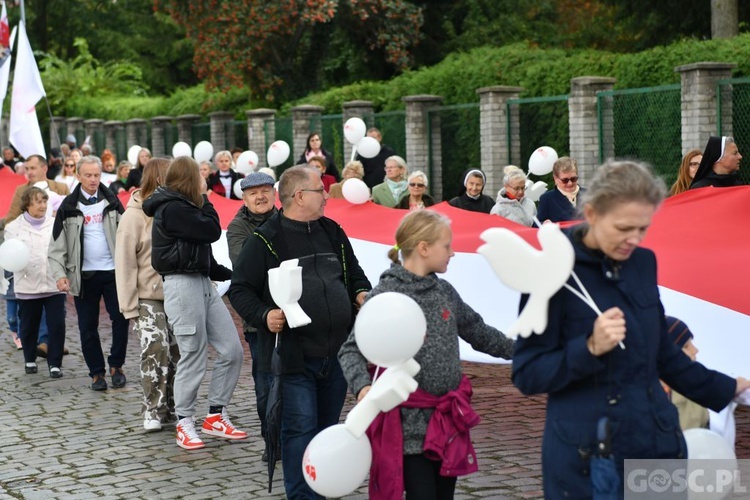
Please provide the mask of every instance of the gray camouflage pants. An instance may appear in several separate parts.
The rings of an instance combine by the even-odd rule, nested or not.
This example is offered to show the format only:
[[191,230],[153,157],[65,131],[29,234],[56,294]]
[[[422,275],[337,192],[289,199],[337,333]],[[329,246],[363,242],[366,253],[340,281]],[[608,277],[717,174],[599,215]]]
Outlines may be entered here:
[[144,419],[155,419],[165,423],[174,419],[174,396],[173,392],[175,369],[180,356],[179,349],[165,313],[163,301],[139,300],[139,315],[135,323],[135,330],[139,333],[141,349],[141,360],[140,364],[143,393],[143,411]]

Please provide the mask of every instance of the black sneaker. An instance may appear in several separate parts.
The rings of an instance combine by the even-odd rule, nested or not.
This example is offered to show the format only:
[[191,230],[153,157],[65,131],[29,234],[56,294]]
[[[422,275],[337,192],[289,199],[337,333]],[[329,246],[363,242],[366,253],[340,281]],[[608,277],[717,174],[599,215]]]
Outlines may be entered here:
[[50,367],[49,369],[49,373],[51,378],[62,378],[63,374],[61,368],[57,367]]
[[104,374],[99,374],[94,376],[92,380],[91,389],[95,391],[102,391],[107,390],[107,383]]
[[25,364],[25,373],[28,374],[36,374],[38,369],[36,363],[34,362],[30,362]]
[[121,367],[110,368],[110,372],[112,380],[112,384],[113,388],[123,388],[126,384],[126,378],[123,372]]

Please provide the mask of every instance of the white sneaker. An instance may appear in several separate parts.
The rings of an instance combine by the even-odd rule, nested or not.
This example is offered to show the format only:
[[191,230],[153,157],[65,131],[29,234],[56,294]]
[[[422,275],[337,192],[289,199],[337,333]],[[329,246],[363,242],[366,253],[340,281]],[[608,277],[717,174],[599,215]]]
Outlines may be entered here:
[[190,450],[203,448],[205,445],[203,441],[199,438],[194,425],[193,417],[187,417],[180,420],[177,425],[176,431],[176,441],[179,446],[185,449]]
[[162,428],[161,422],[157,419],[155,419],[145,418],[143,424],[144,429],[147,431],[160,431]]

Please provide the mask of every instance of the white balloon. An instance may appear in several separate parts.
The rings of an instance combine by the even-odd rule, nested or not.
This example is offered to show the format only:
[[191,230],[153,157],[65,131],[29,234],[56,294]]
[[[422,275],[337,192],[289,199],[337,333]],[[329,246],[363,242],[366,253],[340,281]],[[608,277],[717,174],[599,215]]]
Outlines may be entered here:
[[174,144],[172,150],[172,156],[175,158],[182,156],[192,156],[192,151],[190,147],[186,142],[181,141]]
[[362,204],[368,201],[371,196],[369,188],[362,180],[355,178],[349,178],[344,181],[342,187],[342,194],[346,200],[353,204]]
[[725,497],[733,490],[734,482],[731,473],[738,470],[738,465],[734,448],[725,438],[713,431],[701,428],[687,429],[683,434],[687,443],[688,455],[686,476],[694,479],[695,488],[688,488],[688,500],[719,500]]
[[258,167],[259,163],[259,157],[255,152],[247,150],[240,154],[238,158],[235,166],[237,171],[246,175],[255,171]]
[[[525,196],[534,202],[538,202],[541,195],[547,191],[547,185],[542,181],[538,181],[529,186],[527,185],[526,195]],[[526,182],[531,182],[530,180]]]
[[0,247],[0,267],[11,272],[18,272],[27,267],[29,260],[29,248],[23,241],[16,239],[7,239]]
[[357,117],[354,117],[347,120],[344,126],[344,133],[346,140],[355,146],[365,135],[366,131],[366,125],[362,119]]
[[129,148],[127,155],[128,160],[133,166],[137,165],[138,156],[142,148],[138,145],[134,145]]
[[426,321],[420,306],[411,298],[403,294],[394,292],[386,292],[375,296],[366,302],[357,316],[354,328],[357,345],[365,358],[376,365],[383,367],[389,367],[399,365],[414,357],[423,344],[426,333]]
[[193,156],[196,162],[200,163],[204,161],[209,161],[213,157],[214,149],[211,143],[207,141],[200,141],[194,148]]
[[553,148],[546,146],[542,146],[534,151],[531,156],[528,163],[530,173],[537,175],[546,175],[552,171],[553,165],[558,158],[557,152]]
[[242,179],[238,179],[234,184],[233,188],[233,192],[236,197],[240,199],[242,199],[243,191],[242,193],[241,184]]
[[362,157],[367,158],[373,158],[379,154],[381,147],[380,143],[374,138],[370,137],[363,137],[356,145],[357,151]]
[[364,435],[357,439],[342,423],[327,428],[316,435],[306,448],[302,463],[302,470],[306,483],[317,493],[325,497],[336,498],[350,494],[360,486],[367,476],[372,462],[372,450],[368,437]]
[[272,143],[267,152],[267,162],[269,166],[273,168],[282,164],[287,160],[290,154],[290,146],[284,141],[280,140]]
[[549,299],[565,284],[572,272],[575,258],[572,245],[557,224],[543,224],[536,234],[542,250],[537,250],[517,234],[507,228],[489,228],[479,236],[485,243],[478,248],[477,252],[484,256],[499,279],[507,286],[519,292],[529,294],[529,299],[515,323],[503,331],[507,337],[515,339],[519,334],[523,337],[528,337],[533,332],[540,334],[547,328]]

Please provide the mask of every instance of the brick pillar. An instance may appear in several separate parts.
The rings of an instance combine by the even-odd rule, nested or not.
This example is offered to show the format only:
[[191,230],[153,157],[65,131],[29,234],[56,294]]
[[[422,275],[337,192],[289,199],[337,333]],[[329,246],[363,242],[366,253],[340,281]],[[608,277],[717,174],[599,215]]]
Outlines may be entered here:
[[[51,147],[59,148],[64,141],[66,134],[66,119],[63,117],[52,117],[51,120],[50,133],[49,138]],[[6,135],[2,137],[8,137]]]
[[105,150],[104,137],[104,120],[100,119],[88,119],[83,122],[86,136],[90,138],[90,145],[94,154],[100,157],[104,148]]
[[721,129],[721,135],[732,136],[732,97],[731,86],[724,86],[721,98],[722,107],[721,112],[721,127],[719,128],[717,105],[717,84],[718,80],[730,78],[732,69],[736,67],[733,63],[701,62],[676,67],[675,71],[681,74],[681,104],[682,154],[693,148],[704,149],[710,135],[718,135]]
[[[520,151],[520,137],[518,108],[514,107],[509,116],[507,100],[518,98],[524,88],[508,86],[490,86],[475,90],[480,98],[480,129],[481,167],[487,178],[485,193],[494,198],[498,190],[502,187],[503,177],[503,168],[507,165],[512,163],[520,166],[519,158],[511,162],[511,150],[515,152]],[[514,147],[510,148],[508,142],[509,130],[511,130],[511,140]]]
[[[162,157],[167,154],[171,154],[171,148],[172,144],[167,145],[165,139],[165,128],[171,124],[173,117],[169,116],[159,116],[151,118],[152,132],[151,140],[152,144],[152,155],[155,157]],[[169,146],[169,151],[166,150]]]
[[[80,147],[85,139],[85,132],[83,129],[83,118],[79,117],[72,117],[66,119],[67,125],[67,132],[66,136],[72,134],[76,137],[77,141],[77,146]],[[62,138],[62,140],[65,141],[65,137]]]
[[134,145],[138,145],[142,147],[149,147],[146,143],[147,136],[146,131],[147,123],[145,119],[136,118],[125,121],[127,149],[128,150]]
[[[259,163],[258,168],[267,167],[266,154],[268,147],[272,141],[267,142],[266,137],[266,123],[269,123],[272,128],[274,127],[274,121],[276,110],[267,108],[258,108],[260,109],[248,110],[246,111],[248,135],[248,144],[249,150],[253,151],[259,156]],[[270,137],[274,136],[274,130],[270,130]]]
[[113,151],[117,151],[117,132],[121,130],[124,125],[122,121],[108,121],[104,123],[105,137],[105,147]]
[[233,134],[228,134],[227,131],[229,126],[233,121],[233,113],[226,111],[218,111],[209,114],[210,126],[210,134],[212,146],[215,153],[221,151],[230,149],[233,145]]
[[[433,95],[415,95],[403,97],[406,108],[406,117],[405,121],[406,133],[406,159],[409,166],[409,171],[421,170],[427,173],[430,172],[430,140],[437,138],[437,144],[433,143],[433,151],[440,151],[440,142],[439,119],[435,126],[428,127],[428,109],[442,104],[444,97]],[[431,193],[442,193],[442,166],[439,162],[433,165],[431,174],[434,178],[429,179]]]
[[188,144],[192,147],[195,147],[192,143],[192,126],[200,120],[201,116],[197,114],[185,114],[177,117],[178,135],[178,142],[184,142]]
[[[343,111],[342,118],[342,132],[345,123],[352,117],[359,117],[367,124],[369,120],[369,126],[374,126],[374,122],[373,118],[374,112],[373,102],[362,100],[344,102],[342,106]],[[338,170],[343,171],[344,166],[350,161],[352,153],[353,147],[345,138],[344,140],[344,165],[340,166]]]
[[[307,138],[311,132],[311,123],[315,117],[319,117],[322,113],[324,108],[320,106],[310,105],[303,105],[292,108],[293,144],[290,145],[292,151],[291,155],[294,162],[299,158],[306,148],[306,142]],[[317,132],[320,132],[320,123],[318,122]]]
[[[571,92],[568,100],[569,118],[570,156],[577,160],[581,182],[585,186],[586,179],[591,177],[594,171],[600,164],[600,140],[597,107],[597,92],[612,90],[616,79],[607,77],[585,76],[571,79]],[[603,115],[604,145],[613,145],[613,119],[611,107]],[[611,156],[612,152],[605,151],[605,159]]]

